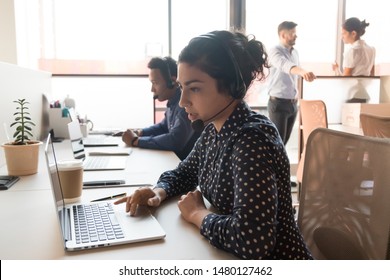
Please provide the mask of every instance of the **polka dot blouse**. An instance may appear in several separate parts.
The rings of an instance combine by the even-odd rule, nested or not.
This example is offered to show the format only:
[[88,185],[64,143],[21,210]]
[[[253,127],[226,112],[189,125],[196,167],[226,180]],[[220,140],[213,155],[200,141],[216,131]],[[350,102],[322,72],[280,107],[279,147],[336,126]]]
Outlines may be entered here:
[[290,180],[290,164],[283,144],[275,127],[266,117],[252,112],[245,102],[241,102],[227,120],[218,134],[212,124],[207,125],[189,156],[174,170],[163,173],[156,186],[165,189],[168,197],[174,196],[185,193],[199,187],[203,195],[214,207],[219,212],[207,215],[202,222],[200,233],[214,246],[229,252],[243,259],[312,259],[311,255],[307,248],[299,231],[293,215]]

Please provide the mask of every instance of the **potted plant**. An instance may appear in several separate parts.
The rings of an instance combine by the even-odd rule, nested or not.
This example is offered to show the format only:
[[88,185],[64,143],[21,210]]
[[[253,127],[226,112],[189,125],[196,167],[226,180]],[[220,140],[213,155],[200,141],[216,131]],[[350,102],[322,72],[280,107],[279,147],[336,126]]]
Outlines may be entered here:
[[26,106],[30,103],[23,99],[19,99],[12,102],[17,103],[16,111],[14,114],[14,122],[9,126],[15,128],[15,131],[13,135],[14,141],[1,145],[4,149],[7,167],[9,175],[16,176],[25,175],[29,175],[37,173],[39,156],[39,148],[42,142],[34,140],[33,141],[32,126],[36,126],[30,117],[29,108]]

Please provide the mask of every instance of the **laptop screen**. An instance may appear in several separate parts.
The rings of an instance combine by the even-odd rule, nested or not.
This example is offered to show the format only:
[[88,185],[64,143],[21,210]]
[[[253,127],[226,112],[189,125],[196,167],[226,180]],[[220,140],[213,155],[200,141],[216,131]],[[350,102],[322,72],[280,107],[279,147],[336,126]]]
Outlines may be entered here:
[[78,122],[73,121],[69,123],[68,122],[68,127],[71,144],[72,149],[73,153],[75,159],[85,159],[86,155],[85,154],[85,149],[82,136]]
[[67,212],[65,208],[65,203],[61,187],[60,179],[59,177],[56,156],[54,150],[54,146],[51,140],[50,134],[48,135],[46,144],[45,148],[45,152],[48,171],[50,179],[51,186],[56,208],[58,213],[58,217],[61,227],[61,231],[63,238],[65,247],[65,240],[67,240],[66,232],[65,230],[66,226],[65,224],[67,220],[66,215]]

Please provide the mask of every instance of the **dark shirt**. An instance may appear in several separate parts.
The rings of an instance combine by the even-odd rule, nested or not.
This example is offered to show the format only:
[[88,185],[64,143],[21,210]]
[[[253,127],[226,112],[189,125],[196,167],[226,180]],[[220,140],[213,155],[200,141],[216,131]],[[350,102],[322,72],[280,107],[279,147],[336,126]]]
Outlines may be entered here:
[[198,186],[204,196],[218,212],[207,215],[202,222],[200,233],[214,246],[229,252],[243,259],[308,259],[312,258],[305,244],[294,219],[292,203],[290,180],[290,164],[284,146],[274,125],[266,117],[251,111],[246,103],[242,101],[225,123],[218,134],[212,123],[207,126],[189,156],[174,170],[163,173],[158,182],[157,186],[165,189],[168,198],[193,190]]
[[188,116],[184,109],[179,106],[181,92],[179,88],[175,94],[167,103],[167,108],[164,119],[159,123],[142,130],[142,137],[139,138],[138,143],[139,147],[143,148],[174,151],[178,157],[182,160],[187,156],[192,149],[194,144],[198,138],[200,134],[194,131],[191,126],[191,122],[188,118]]

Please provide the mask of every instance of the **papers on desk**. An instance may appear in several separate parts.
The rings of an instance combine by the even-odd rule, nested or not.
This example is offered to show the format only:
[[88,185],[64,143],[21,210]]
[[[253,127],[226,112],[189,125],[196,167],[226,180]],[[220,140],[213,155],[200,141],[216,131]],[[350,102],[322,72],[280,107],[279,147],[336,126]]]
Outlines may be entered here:
[[132,150],[131,148],[125,148],[111,147],[108,147],[104,148],[90,148],[87,150],[89,156],[128,156],[131,154]]

